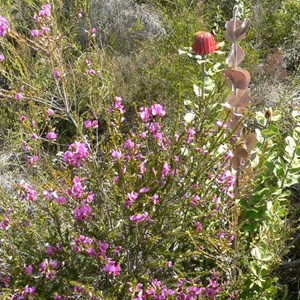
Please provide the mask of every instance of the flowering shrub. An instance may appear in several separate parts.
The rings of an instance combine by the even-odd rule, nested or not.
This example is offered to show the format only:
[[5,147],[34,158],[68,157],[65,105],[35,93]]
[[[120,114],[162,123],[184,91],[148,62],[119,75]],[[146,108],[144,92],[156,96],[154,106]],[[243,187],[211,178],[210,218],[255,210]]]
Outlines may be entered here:
[[[82,54],[59,33],[52,13],[55,8],[45,3],[33,17],[33,27],[27,40],[12,29],[7,34],[20,42],[25,49],[36,52],[31,71],[22,65],[23,72],[15,73],[15,60],[22,60],[22,54],[11,55],[13,48],[9,40],[4,42],[4,55],[10,54],[7,63],[11,68],[1,68],[1,72],[11,79],[13,89],[0,93],[6,106],[17,108],[16,123],[20,155],[20,171],[24,179],[14,185],[14,193],[1,189],[0,232],[0,295],[9,299],[226,299],[270,298],[277,292],[270,271],[284,245],[268,229],[272,225],[279,229],[286,214],[284,199],[276,196],[292,183],[284,181],[290,164],[299,157],[299,148],[292,141],[300,138],[296,130],[293,138],[287,137],[286,142],[289,146],[283,160],[274,149],[272,159],[280,161],[284,174],[266,158],[265,153],[272,150],[266,139],[279,135],[271,119],[258,115],[259,122],[263,123],[264,131],[257,131],[258,143],[253,173],[248,173],[248,157],[255,146],[250,148],[249,133],[239,127],[245,123],[245,115],[238,111],[237,99],[232,97],[230,111],[223,109],[224,98],[215,103],[216,80],[222,66],[211,61],[203,83],[201,98],[198,85],[194,86],[195,96],[177,103],[176,114],[170,116],[168,111],[161,103],[144,104],[129,115],[129,105],[119,97],[112,98],[105,93],[110,87],[110,75],[93,56],[101,52],[93,43],[93,37],[98,33],[92,28],[85,29],[91,46]],[[262,189],[272,180],[280,182],[279,187],[270,192],[271,205]],[[246,89],[248,80],[239,80],[227,70],[226,76],[239,83]],[[240,163],[237,169],[233,167],[233,160],[238,157]],[[267,166],[269,179],[261,175]],[[6,32],[8,24],[2,22],[2,32]],[[198,63],[198,55],[189,54]],[[267,206],[268,212],[261,212]],[[270,253],[270,248],[278,250]]]

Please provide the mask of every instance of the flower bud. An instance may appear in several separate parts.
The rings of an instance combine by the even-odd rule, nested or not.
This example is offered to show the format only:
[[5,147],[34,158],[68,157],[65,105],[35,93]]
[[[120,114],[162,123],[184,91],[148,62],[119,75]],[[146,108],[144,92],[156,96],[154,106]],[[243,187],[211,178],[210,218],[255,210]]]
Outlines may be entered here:
[[273,112],[271,107],[269,107],[265,112],[265,117],[266,119],[271,120],[272,118]]
[[207,55],[212,53],[216,51],[217,49],[217,44],[214,39],[213,35],[211,33],[207,32],[200,31],[200,32],[195,33],[194,37],[194,41],[192,47],[193,52],[198,55]]

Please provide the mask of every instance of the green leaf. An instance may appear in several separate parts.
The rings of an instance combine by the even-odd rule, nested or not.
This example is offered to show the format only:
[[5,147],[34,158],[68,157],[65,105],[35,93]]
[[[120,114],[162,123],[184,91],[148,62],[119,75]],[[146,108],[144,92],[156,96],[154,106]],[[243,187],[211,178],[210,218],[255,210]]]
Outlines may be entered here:
[[187,123],[190,123],[194,120],[195,116],[195,114],[191,112],[187,113],[184,117],[184,121]]
[[267,123],[267,120],[262,112],[257,112],[256,115],[257,122],[262,126],[265,127]]
[[205,90],[211,91],[215,88],[215,84],[211,78],[209,77],[205,77],[205,81],[204,86],[205,84]]
[[201,93],[200,87],[195,84],[194,83],[193,88],[194,92],[197,97],[198,97],[202,94]]
[[287,136],[285,140],[286,144],[285,150],[286,152],[289,156],[293,156],[296,146],[296,144],[294,140],[291,136]]
[[259,248],[257,246],[255,247],[251,250],[251,254],[256,258],[260,260],[261,260],[262,256],[261,258],[261,253]]
[[257,129],[255,129],[256,136],[259,143],[263,143],[264,138],[263,137],[261,133],[261,130]]
[[300,140],[300,127],[296,127],[295,129],[294,127],[293,134],[293,138],[298,141]]
[[285,172],[282,166],[280,165],[275,165],[275,167],[273,171],[273,172],[278,179],[281,179],[285,177]]

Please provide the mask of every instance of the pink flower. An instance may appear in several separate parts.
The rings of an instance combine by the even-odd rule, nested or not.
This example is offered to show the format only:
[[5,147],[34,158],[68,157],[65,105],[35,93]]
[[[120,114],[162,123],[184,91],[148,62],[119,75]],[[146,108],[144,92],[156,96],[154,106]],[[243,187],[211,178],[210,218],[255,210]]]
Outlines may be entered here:
[[52,268],[56,269],[58,265],[58,262],[54,260],[50,260],[49,262],[49,266]]
[[202,223],[198,222],[196,222],[196,232],[198,233],[202,231]]
[[188,130],[188,137],[186,141],[187,144],[191,144],[190,143],[193,139],[196,132],[191,128],[189,129]]
[[21,122],[23,122],[27,120],[26,116],[23,115],[19,118]]
[[33,202],[35,202],[37,199],[37,192],[33,189],[31,185],[27,184],[28,183],[21,182],[20,185],[21,189],[22,187],[21,195],[21,199],[23,200],[27,200]]
[[91,121],[90,120],[86,120],[85,122],[84,120],[84,125],[86,129],[90,129],[92,125]]
[[46,27],[43,27],[42,25],[42,29],[43,33],[47,35],[50,31],[50,28]]
[[115,97],[115,102],[114,102],[109,110],[111,113],[111,109],[114,108],[115,108],[122,114],[126,113],[125,112],[124,106],[120,103],[122,103],[122,98],[120,97]]
[[86,202],[90,203],[94,201],[94,194],[91,192],[90,192],[86,199]]
[[141,106],[140,111],[138,114],[141,120],[145,122],[148,122],[150,119],[151,109],[142,107]]
[[62,205],[63,204],[67,201],[65,197],[61,196],[60,196],[56,198],[55,197],[55,202]]
[[39,264],[39,271],[40,273],[44,273],[46,271],[47,265],[47,260],[42,262]]
[[167,263],[167,267],[172,267],[173,265],[172,261],[168,261]]
[[196,195],[192,197],[191,204],[192,206],[196,206],[198,203],[200,199],[201,198],[197,195]]
[[33,139],[37,139],[38,137],[39,136],[35,133],[32,133],[31,138]]
[[5,60],[5,56],[2,54],[0,54],[0,62],[3,62]]
[[40,31],[37,29],[35,29],[31,31],[31,35],[32,37],[36,37],[40,36]]
[[227,124],[219,120],[215,123],[218,125],[218,126],[224,129],[227,128]]
[[234,157],[234,155],[232,151],[230,150],[229,149],[226,153],[225,159],[230,159]]
[[92,28],[90,32],[92,34],[90,35],[94,37],[96,35],[97,29],[96,28]]
[[85,204],[79,207],[74,209],[74,216],[77,221],[83,221],[89,218],[92,212],[92,208],[87,204]]
[[81,179],[77,176],[76,175],[73,179],[73,183],[74,183],[71,189],[67,189],[66,192],[68,195],[77,199],[81,197],[83,195],[84,191],[84,190],[81,183]]
[[93,69],[90,69],[88,73],[91,75],[95,75],[96,73],[97,72]]
[[160,202],[159,197],[157,194],[154,194],[152,197],[153,204],[155,205],[159,203]]
[[5,220],[0,223],[0,229],[4,230],[8,230],[9,229],[9,225],[10,221],[7,217]]
[[23,98],[23,94],[22,93],[19,93],[15,94],[15,99],[17,100],[21,100]]
[[36,288],[34,287],[30,287],[27,285],[26,285],[23,290],[21,294],[17,299],[20,300],[18,299],[23,299],[27,298],[28,295],[34,296],[35,294]]
[[50,271],[50,272],[46,274],[46,278],[51,279],[49,280],[54,280],[55,278],[55,272],[54,271]]
[[113,184],[116,184],[119,180],[119,176],[115,176],[112,181]]
[[31,275],[33,270],[32,265],[29,265],[24,268],[24,273],[27,275]]
[[56,79],[60,79],[61,77],[60,71],[56,69],[53,69],[53,74]]
[[77,14],[77,17],[80,18],[82,18],[83,14],[83,10],[81,8]]
[[147,193],[151,190],[150,189],[149,187],[144,187],[140,189],[139,192],[142,193]]
[[120,160],[123,156],[121,152],[120,151],[112,150],[111,155],[115,160]]
[[1,16],[0,17],[0,37],[4,37],[6,34],[6,32],[8,28],[8,23],[7,19]]
[[93,120],[92,123],[92,127],[94,128],[98,128],[98,120],[96,119],[97,120]]
[[54,132],[48,132],[46,136],[47,139],[51,141],[55,141],[57,138],[57,134]]
[[125,202],[125,207],[127,208],[135,202],[138,197],[138,193],[137,193],[133,191],[132,192],[127,194],[127,198],[128,197]]
[[171,168],[169,164],[167,163],[169,162],[165,162],[162,169],[162,178],[163,178],[170,174],[171,172]]
[[147,171],[146,166],[145,168],[145,164],[146,163],[142,162],[139,167],[140,171],[141,174],[145,174]]
[[53,256],[56,251],[57,250],[55,246],[53,246],[49,245],[51,246],[46,246],[45,250],[46,254],[50,255],[48,256]]
[[89,154],[86,143],[75,142],[69,146],[69,151],[66,151],[64,154],[63,158],[65,163],[75,165],[76,167],[80,167],[80,166],[87,158]]
[[151,106],[151,112],[153,116],[164,116],[166,113],[167,112],[163,109],[162,105],[158,104],[155,104]]
[[29,165],[32,165],[30,166],[34,165],[35,165],[35,164],[39,159],[40,158],[36,155],[35,155],[29,158]]
[[133,141],[131,139],[127,139],[124,144],[124,148],[131,149],[133,149],[135,145]]
[[50,17],[51,15],[51,5],[49,4],[45,4],[41,6],[42,10],[39,11],[39,16],[43,18],[46,17]]
[[22,149],[25,151],[29,151],[30,149],[30,148],[26,142],[27,141],[22,141]]
[[121,268],[119,264],[118,265],[115,261],[111,261],[103,268],[103,272],[104,271],[111,275],[116,276],[120,275]]
[[143,221],[151,221],[150,216],[149,218],[148,212],[143,212],[145,213],[130,216],[130,218],[128,218],[136,224]]
[[94,128],[98,128],[98,120],[92,120],[94,121],[89,120],[85,120],[87,121],[84,121],[84,125],[86,129]]
[[54,115],[54,111],[53,110],[49,108],[48,110],[47,108],[47,115],[49,116],[53,116]]

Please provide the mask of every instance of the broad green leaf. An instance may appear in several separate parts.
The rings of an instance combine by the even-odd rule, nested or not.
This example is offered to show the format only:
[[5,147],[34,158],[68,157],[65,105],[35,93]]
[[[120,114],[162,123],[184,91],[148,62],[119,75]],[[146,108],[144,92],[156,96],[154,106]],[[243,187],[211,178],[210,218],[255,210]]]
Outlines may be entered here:
[[293,138],[298,141],[300,140],[300,127],[296,127],[295,129],[294,127],[293,134]]
[[295,150],[296,144],[294,140],[291,136],[287,136],[285,140],[286,144],[285,150],[286,152],[289,156],[293,156],[293,154]]
[[261,126],[265,127],[267,123],[267,120],[262,112],[256,112],[256,117],[257,121]]
[[197,97],[199,97],[201,95],[201,91],[200,87],[195,84],[194,83],[193,88],[194,92]]
[[262,256],[261,258],[261,253],[259,248],[257,246],[255,247],[251,250],[251,254],[256,258],[260,260],[261,260]]
[[256,136],[259,143],[263,143],[264,138],[263,137],[261,133],[261,130],[257,129],[255,129]]
[[195,116],[195,114],[191,112],[187,113],[184,117],[184,119],[186,123],[190,123],[194,120]]

